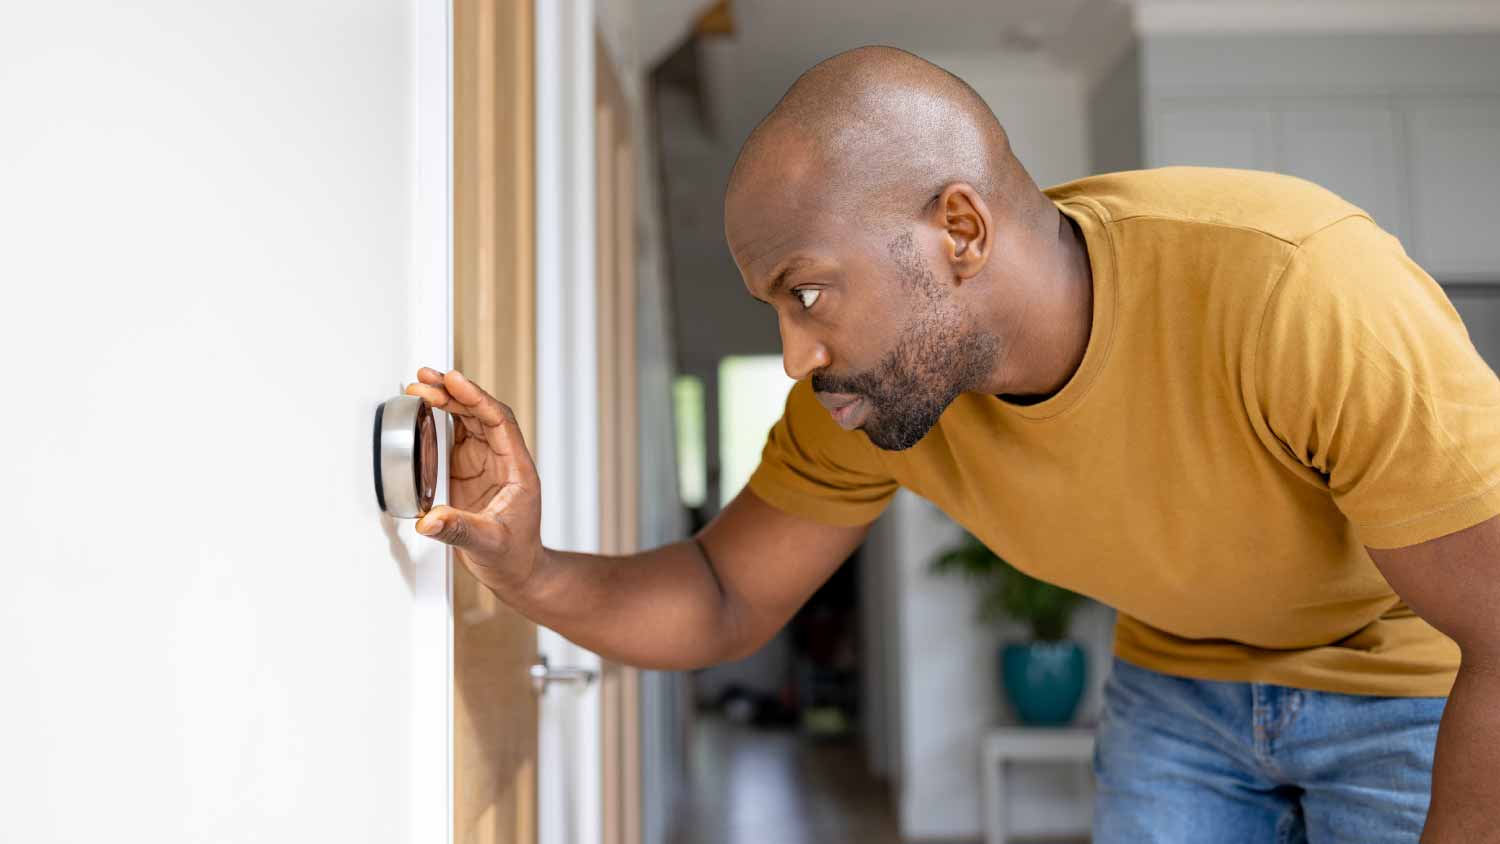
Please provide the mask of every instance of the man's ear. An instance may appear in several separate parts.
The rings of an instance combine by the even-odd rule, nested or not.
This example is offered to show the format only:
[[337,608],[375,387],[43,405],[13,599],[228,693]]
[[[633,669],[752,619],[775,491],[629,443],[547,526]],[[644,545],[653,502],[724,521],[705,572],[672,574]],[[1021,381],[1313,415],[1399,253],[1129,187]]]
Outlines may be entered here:
[[988,206],[971,185],[960,182],[947,185],[939,195],[934,208],[935,222],[944,233],[945,255],[959,279],[968,279],[978,274],[986,264],[994,244],[993,222]]

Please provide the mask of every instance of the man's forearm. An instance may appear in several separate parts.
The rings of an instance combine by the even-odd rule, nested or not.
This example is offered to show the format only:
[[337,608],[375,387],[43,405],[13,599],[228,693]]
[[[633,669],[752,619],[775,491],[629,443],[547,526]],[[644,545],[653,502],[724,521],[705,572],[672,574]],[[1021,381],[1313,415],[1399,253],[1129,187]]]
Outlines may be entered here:
[[710,560],[693,539],[636,554],[618,557],[547,551],[535,574],[524,584],[496,594],[524,615],[606,658],[638,667],[672,670],[698,668],[738,656],[743,643],[736,604],[717,577]]
[[1459,672],[1442,716],[1433,771],[1432,800],[1422,840],[1423,844],[1493,844],[1500,841],[1500,666],[1486,662],[1472,662],[1466,658]]

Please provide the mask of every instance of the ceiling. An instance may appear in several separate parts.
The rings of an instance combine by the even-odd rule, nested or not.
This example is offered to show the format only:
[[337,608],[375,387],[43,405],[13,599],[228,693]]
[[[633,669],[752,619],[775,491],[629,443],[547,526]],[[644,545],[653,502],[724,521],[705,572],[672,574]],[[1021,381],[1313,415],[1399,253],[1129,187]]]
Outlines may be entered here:
[[1015,38],[1038,40],[1059,36],[1089,0],[940,0],[918,5],[906,0],[859,0],[850,3],[837,0],[735,0],[732,7],[737,39],[791,53],[824,51],[832,41],[841,44],[886,43],[896,39],[914,48],[932,50],[990,50],[1004,47]]
[[1019,66],[1090,70],[1087,59],[1113,60],[1130,39],[1129,8],[1119,0],[935,0],[917,7],[908,0],[733,0],[734,35],[707,39],[702,46],[702,70],[712,117],[722,139],[735,148],[800,73],[819,61],[847,49],[868,44],[888,44],[927,56],[982,52]]
[[1500,28],[1500,0],[933,0],[917,5],[908,0],[732,0],[733,35],[707,38],[701,47],[705,92],[719,135],[734,148],[804,69],[845,49],[868,44],[890,44],[927,56],[985,52],[1028,72],[1075,72],[1089,80],[1112,64],[1137,35],[1201,32],[1469,31]]

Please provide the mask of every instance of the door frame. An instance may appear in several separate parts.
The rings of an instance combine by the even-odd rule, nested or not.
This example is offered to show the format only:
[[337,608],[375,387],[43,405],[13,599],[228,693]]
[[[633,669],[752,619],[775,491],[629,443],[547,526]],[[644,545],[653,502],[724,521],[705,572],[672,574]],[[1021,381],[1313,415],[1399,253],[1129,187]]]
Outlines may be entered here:
[[[419,106],[423,111],[419,178],[427,271],[444,279],[442,306],[450,316],[444,360],[460,365],[512,406],[537,461],[546,503],[542,510],[542,541],[582,552],[627,551],[635,543],[634,380],[604,386],[619,371],[606,363],[616,350],[634,349],[633,306],[624,318],[610,318],[614,303],[634,305],[633,260],[616,251],[620,271],[601,274],[597,126],[596,8],[592,0],[419,0]],[[601,664],[598,656],[523,620],[488,595],[469,595],[469,583],[449,560],[445,577],[445,670],[441,703],[445,710],[443,811],[447,842],[491,841],[470,826],[484,807],[472,800],[475,783],[485,795],[509,789],[501,840],[547,844],[631,844],[640,838],[638,690],[635,671]],[[475,614],[485,616],[488,637],[519,637],[554,664],[604,670],[606,680],[579,693],[562,687],[536,700],[496,699],[495,718],[531,718],[532,765],[504,783],[464,760],[484,736],[460,712],[455,685],[477,666],[467,644]],[[496,16],[477,52],[460,31],[473,7],[474,3]],[[485,91],[475,98],[453,72],[473,73],[477,58]],[[601,413],[627,413],[630,423],[622,433],[601,422]],[[490,677],[525,676],[514,665],[486,665]],[[476,167],[496,167],[500,175],[481,173],[481,198],[471,198]],[[607,491],[600,472],[604,458],[615,465]],[[613,243],[630,241],[630,232],[612,228]],[[633,170],[634,157],[623,153],[615,161]],[[629,120],[628,110],[617,101],[618,120]]]
[[[607,56],[600,50],[594,0],[550,0],[536,3],[536,308],[537,436],[534,443],[544,494],[542,537],[547,545],[592,553],[627,553],[636,547],[635,499],[638,486],[634,351],[635,347],[633,185],[635,162],[630,146],[630,113]],[[641,834],[639,685],[637,671],[611,663],[544,628],[538,630],[539,650],[553,662],[594,669],[603,680],[581,693],[544,698],[539,730],[539,842],[551,844],[637,844]]]
[[[600,417],[596,301],[595,147],[594,142],[595,4],[590,0],[548,0],[535,3],[536,340],[537,432],[533,443],[543,490],[542,539],[548,546],[595,554],[601,551],[601,508],[599,476]],[[602,839],[601,695],[597,683],[578,693],[564,688],[543,697],[538,728],[538,841],[542,844],[598,844]],[[538,628],[538,650],[554,664],[601,670],[599,657],[545,628]]]
[[[629,554],[638,550],[639,445],[636,366],[635,135],[630,105],[602,37],[595,37],[595,127],[597,271],[597,341],[600,411],[612,424],[600,426],[601,551],[608,554]],[[619,663],[604,662],[601,675],[602,844],[640,844],[642,836],[641,696],[639,670]]]

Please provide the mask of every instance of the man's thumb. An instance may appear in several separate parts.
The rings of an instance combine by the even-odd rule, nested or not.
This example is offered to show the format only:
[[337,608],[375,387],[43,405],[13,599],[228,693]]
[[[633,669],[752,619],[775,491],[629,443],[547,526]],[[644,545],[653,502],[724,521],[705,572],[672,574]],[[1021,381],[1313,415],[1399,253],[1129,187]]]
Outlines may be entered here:
[[417,521],[416,528],[419,533],[449,545],[470,550],[481,550],[493,544],[490,534],[496,527],[483,517],[440,504]]

